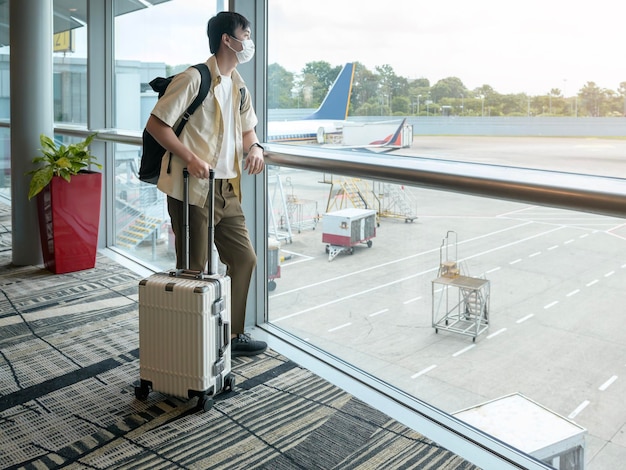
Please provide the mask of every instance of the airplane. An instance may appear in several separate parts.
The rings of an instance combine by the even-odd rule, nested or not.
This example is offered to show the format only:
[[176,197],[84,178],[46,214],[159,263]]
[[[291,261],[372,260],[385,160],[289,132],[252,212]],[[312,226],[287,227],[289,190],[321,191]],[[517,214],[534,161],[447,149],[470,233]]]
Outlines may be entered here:
[[[347,63],[343,68],[328,92],[319,108],[312,114],[302,119],[293,121],[268,121],[268,131],[267,142],[288,143],[312,143],[325,144],[326,148],[333,148],[346,150],[373,149],[384,152],[409,146],[412,141],[412,126],[406,124],[406,118],[396,127],[396,121],[389,121],[374,123],[370,123],[347,121],[347,117],[355,68],[355,63]],[[334,136],[343,142],[339,145],[327,145],[327,141],[332,141]],[[379,134],[383,137],[371,137]]]
[[280,142],[284,143],[303,142],[311,142],[324,143],[327,135],[339,134],[347,117],[355,68],[355,63],[346,63],[331,87],[319,108],[312,114],[300,120],[290,121],[268,121],[268,129],[267,142]]

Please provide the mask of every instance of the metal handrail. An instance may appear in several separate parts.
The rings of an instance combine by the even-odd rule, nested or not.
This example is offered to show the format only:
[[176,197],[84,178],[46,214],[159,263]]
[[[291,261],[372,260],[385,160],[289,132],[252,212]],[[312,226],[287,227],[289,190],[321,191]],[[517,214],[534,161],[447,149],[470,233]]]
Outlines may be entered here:
[[381,155],[370,153],[320,149],[310,147],[267,144],[266,163],[282,166],[372,179],[433,189],[518,202],[528,203],[611,216],[626,218],[626,179],[620,178],[498,165],[385,154]]
[[[586,212],[602,215],[626,218],[626,179],[622,178],[488,164],[436,159],[413,156],[378,155],[370,152],[348,152],[341,150],[279,144],[266,144],[266,163],[274,165],[378,180],[458,193]],[[91,130],[81,126],[55,125],[55,133],[83,138],[94,132],[98,132],[97,140],[136,145],[142,145],[141,132],[116,129]],[[9,127],[8,120],[0,120],[0,127]]]

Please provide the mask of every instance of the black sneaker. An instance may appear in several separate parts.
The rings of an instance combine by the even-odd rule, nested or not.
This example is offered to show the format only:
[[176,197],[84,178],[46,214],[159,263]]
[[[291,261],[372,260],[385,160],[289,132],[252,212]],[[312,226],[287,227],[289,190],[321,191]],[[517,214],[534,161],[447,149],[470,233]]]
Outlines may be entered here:
[[267,344],[262,341],[253,340],[248,333],[239,334],[239,335],[231,340],[231,357],[244,356],[254,356],[263,353],[267,348]]

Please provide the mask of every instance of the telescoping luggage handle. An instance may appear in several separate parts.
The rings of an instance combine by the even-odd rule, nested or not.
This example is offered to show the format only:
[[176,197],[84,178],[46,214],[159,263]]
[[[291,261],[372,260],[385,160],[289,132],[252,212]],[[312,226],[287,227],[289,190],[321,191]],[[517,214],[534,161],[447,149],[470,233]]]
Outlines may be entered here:
[[[209,169],[209,196],[208,201],[209,205],[208,224],[208,258],[207,275],[213,275],[217,274],[217,257],[214,251],[214,241],[215,233],[214,220],[215,174],[213,169]],[[190,261],[189,248],[190,231],[189,230],[189,172],[187,168],[183,168],[183,179],[184,183],[183,192],[183,228],[184,232],[183,243],[183,253],[184,259],[183,268],[185,271],[189,270]],[[200,277],[204,273],[200,272]]]
[[[213,249],[214,245],[215,231],[214,222],[215,174],[213,169],[209,169],[209,191],[208,238],[208,261],[207,274],[200,272],[189,270],[189,240],[190,236],[189,223],[189,172],[187,168],[183,168],[183,221],[184,237],[183,241],[184,267],[182,271],[176,274],[183,275],[192,276],[198,279],[204,279],[207,277],[211,277],[217,274],[217,254]],[[224,370],[223,358],[225,350],[230,341],[230,323],[223,320],[221,314],[226,307],[220,283],[216,281],[215,285],[218,290],[215,301],[212,306],[212,314],[217,315],[219,319],[218,324],[221,327],[218,329],[219,337],[217,345],[217,356],[218,360],[214,366],[214,374],[221,377],[221,374]]]

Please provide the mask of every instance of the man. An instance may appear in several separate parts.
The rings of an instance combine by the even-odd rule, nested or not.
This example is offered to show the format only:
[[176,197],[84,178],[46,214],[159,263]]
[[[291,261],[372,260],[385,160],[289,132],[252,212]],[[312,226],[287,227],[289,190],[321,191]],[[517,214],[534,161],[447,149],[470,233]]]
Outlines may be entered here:
[[250,240],[241,206],[240,181],[242,170],[253,176],[264,170],[263,150],[254,129],[258,121],[247,89],[241,93],[245,85],[236,68],[237,64],[249,61],[254,54],[249,20],[235,12],[221,12],[209,20],[207,28],[211,56],[206,63],[211,73],[211,86],[207,97],[189,120],[179,139],[172,130],[200,89],[200,72],[192,67],[177,75],[154,107],[146,126],[149,133],[173,155],[172,159],[164,158],[157,187],[167,195],[168,208],[175,237],[177,268],[182,268],[184,263],[183,244],[183,168],[187,167],[189,174],[189,250],[190,270],[204,270],[208,260],[208,221],[209,169],[215,170],[215,245],[231,279],[232,292],[231,323],[231,355],[236,356],[261,354],[267,348],[264,342],[254,340],[244,332],[247,295],[253,271],[256,265],[256,256]]

